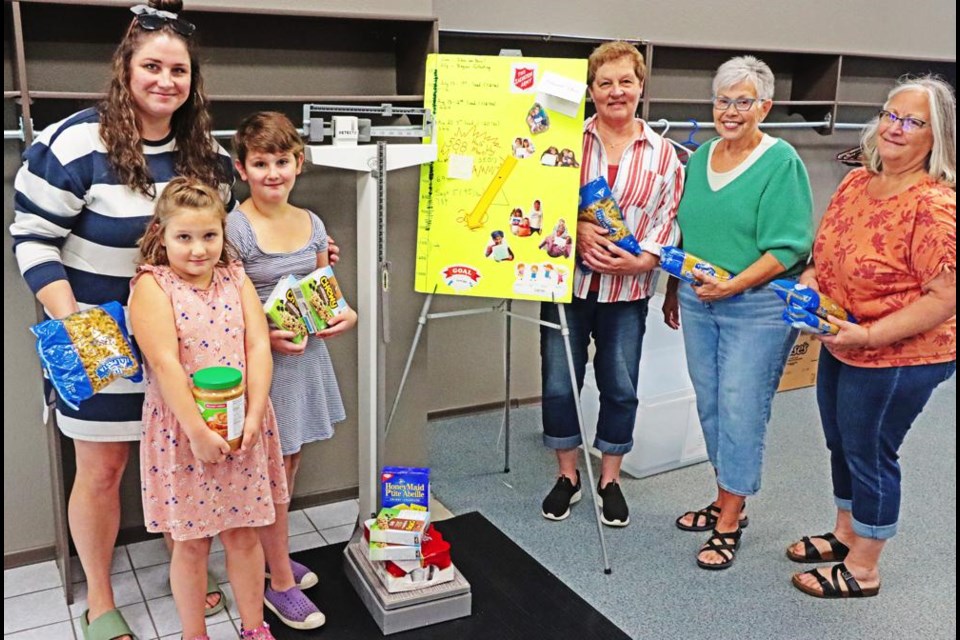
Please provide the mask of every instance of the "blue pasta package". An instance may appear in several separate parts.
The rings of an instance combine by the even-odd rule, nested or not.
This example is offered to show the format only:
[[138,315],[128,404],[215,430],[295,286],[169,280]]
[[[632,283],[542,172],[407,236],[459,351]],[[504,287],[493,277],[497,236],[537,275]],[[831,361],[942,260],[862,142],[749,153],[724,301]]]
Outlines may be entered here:
[[399,505],[418,506],[429,511],[429,468],[391,466],[382,468],[381,479],[381,486],[382,508],[389,508]]
[[849,322],[857,323],[857,319],[836,301],[810,287],[788,279],[777,279],[770,282],[768,286],[788,305],[804,309],[825,320],[830,315]]
[[578,219],[598,224],[608,232],[607,238],[619,247],[634,255],[638,255],[642,252],[639,243],[633,233],[627,226],[623,215],[605,178],[601,176],[580,187],[579,195]]
[[60,320],[47,320],[29,328],[36,338],[36,348],[44,374],[51,382],[61,398],[69,406],[77,410],[80,403],[99,392],[115,380],[122,377],[138,383],[143,380],[143,370],[125,324],[123,306],[118,302],[109,302],[70,315]]
[[839,331],[839,327],[825,319],[801,307],[792,304],[788,304],[782,313],[782,318],[785,323],[799,330],[803,333],[818,335],[836,335]]

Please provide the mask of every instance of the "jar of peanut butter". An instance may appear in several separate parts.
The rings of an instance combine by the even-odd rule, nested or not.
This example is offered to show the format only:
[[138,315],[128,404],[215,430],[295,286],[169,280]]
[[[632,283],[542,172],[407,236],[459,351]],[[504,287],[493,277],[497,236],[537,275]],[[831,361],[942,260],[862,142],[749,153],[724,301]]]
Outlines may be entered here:
[[241,446],[245,413],[245,405],[243,376],[240,370],[230,367],[208,367],[196,371],[193,376],[193,394],[201,414],[208,427],[219,434],[229,443],[231,450],[237,450]]

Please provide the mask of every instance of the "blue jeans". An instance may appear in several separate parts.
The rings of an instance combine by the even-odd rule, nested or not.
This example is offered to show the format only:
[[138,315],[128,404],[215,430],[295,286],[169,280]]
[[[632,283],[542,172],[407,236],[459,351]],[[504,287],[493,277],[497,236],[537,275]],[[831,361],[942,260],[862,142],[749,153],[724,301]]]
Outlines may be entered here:
[[[594,446],[603,453],[621,455],[629,452],[633,445],[633,432],[638,404],[637,391],[641,351],[648,306],[648,299],[631,302],[598,303],[595,291],[585,299],[574,298],[565,308],[577,385],[578,396],[582,389],[590,339],[595,341],[594,369],[600,396],[600,409]],[[543,442],[548,447],[562,450],[575,448],[582,443],[563,339],[559,330],[541,326],[542,415],[544,431]],[[559,323],[557,305],[544,302],[541,306],[541,320]]]
[[784,367],[798,332],[784,323],[780,317],[785,304],[770,290],[765,287],[746,291],[738,296],[711,303],[702,303],[688,285],[680,285],[681,321],[689,373],[696,393],[697,407],[709,458],[715,469],[719,486],[730,493],[742,496],[754,495],[760,489],[764,439],[772,402]]
[[825,349],[821,353],[818,368],[817,395],[823,429],[830,452],[835,503],[839,509],[852,512],[854,532],[861,537],[882,540],[893,537],[897,532],[901,492],[901,479],[898,450],[911,426],[938,385],[949,378],[956,370],[956,362],[912,366],[871,368],[853,366],[840,362]]

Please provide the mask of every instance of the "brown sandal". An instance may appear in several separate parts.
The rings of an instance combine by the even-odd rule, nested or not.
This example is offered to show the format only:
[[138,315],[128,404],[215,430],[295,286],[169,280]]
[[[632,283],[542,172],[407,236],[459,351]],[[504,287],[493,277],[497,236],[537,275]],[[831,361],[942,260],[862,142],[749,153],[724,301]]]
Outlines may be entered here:
[[[701,568],[709,570],[721,570],[729,568],[733,563],[740,545],[742,533],[742,529],[740,528],[732,532],[722,533],[714,529],[711,536],[700,549],[697,554],[697,563]],[[700,559],[700,555],[708,551],[713,551],[725,559],[719,563],[711,563],[705,562]]]
[[[792,583],[796,588],[813,597],[828,599],[869,597],[876,596],[879,591],[879,586],[867,588],[861,588],[855,577],[849,571],[843,562],[833,566],[830,571],[831,579],[827,579],[816,569],[796,574],[792,578]],[[819,583],[820,591],[815,590],[800,582],[799,577],[805,574],[813,575]],[[846,584],[847,590],[841,589],[841,578]]]
[[[849,552],[849,547],[840,541],[836,537],[831,531],[824,534],[812,536],[804,536],[801,540],[804,546],[804,551],[801,555],[792,550],[795,544],[787,548],[786,554],[789,559],[795,562],[801,563],[820,562],[842,562],[847,556]],[[822,553],[812,542],[813,539],[822,539],[829,543],[830,550]]]
[[[688,511],[675,520],[676,528],[686,531],[697,532],[710,531],[715,527],[719,518],[721,510],[718,505],[712,503],[706,507],[697,511]],[[746,528],[749,524],[749,519],[747,515],[741,514],[739,525],[740,529]],[[693,515],[692,523],[689,525],[680,522],[689,515]],[[703,524],[696,524],[702,521]]]

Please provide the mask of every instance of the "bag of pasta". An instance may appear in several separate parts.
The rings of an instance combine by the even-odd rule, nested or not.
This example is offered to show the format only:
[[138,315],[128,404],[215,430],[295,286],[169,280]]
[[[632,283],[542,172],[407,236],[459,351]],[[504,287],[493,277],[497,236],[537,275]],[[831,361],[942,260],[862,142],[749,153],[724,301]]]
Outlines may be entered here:
[[77,410],[79,403],[98,393],[120,376],[139,383],[143,378],[142,368],[125,326],[123,306],[118,302],[109,302],[101,306],[94,307],[72,314],[61,320],[48,320],[33,326],[30,330],[36,337],[36,347],[44,374],[51,382],[61,398],[69,406]]
[[622,213],[605,178],[601,176],[582,186],[579,192],[579,212],[578,219],[598,224],[607,230],[607,238],[619,247],[635,255],[641,254],[641,248],[636,238],[626,224]]

